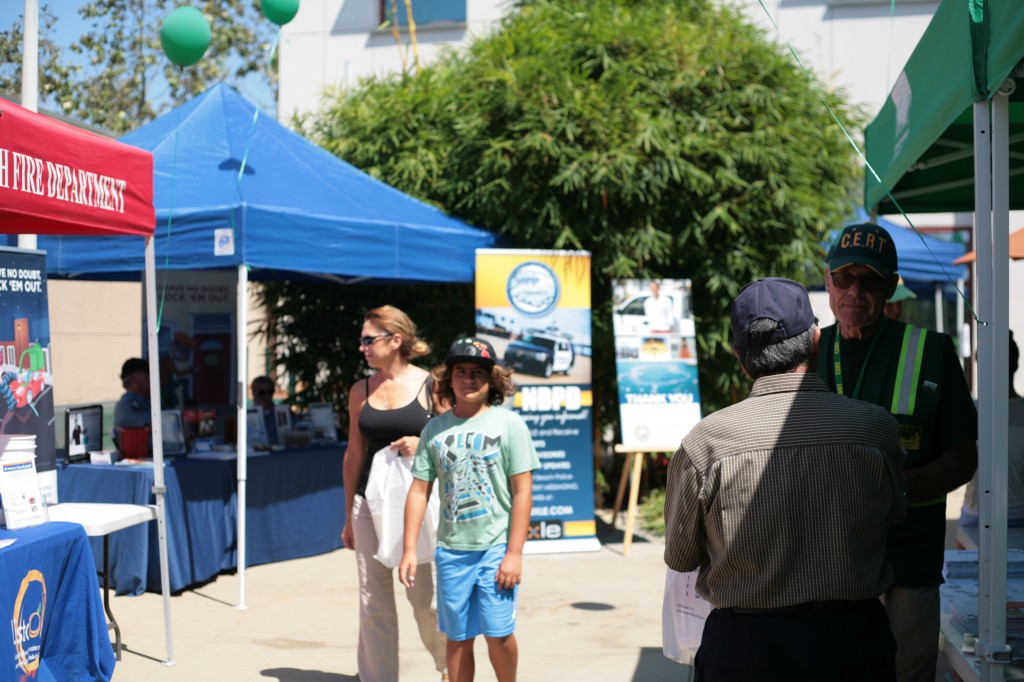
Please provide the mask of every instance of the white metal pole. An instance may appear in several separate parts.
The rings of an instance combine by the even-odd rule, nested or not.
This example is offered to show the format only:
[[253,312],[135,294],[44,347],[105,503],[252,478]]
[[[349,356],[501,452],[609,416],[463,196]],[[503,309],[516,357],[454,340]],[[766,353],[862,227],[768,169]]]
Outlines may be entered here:
[[237,568],[239,583],[238,609],[245,609],[246,525],[247,437],[247,335],[248,288],[248,270],[245,264],[238,265],[236,310],[237,383],[236,399],[237,409],[237,548]]
[[155,262],[155,246],[153,236],[145,237],[145,297],[147,324],[147,347],[150,376],[154,378],[155,390],[151,391],[151,431],[153,443],[154,477],[154,486],[153,490],[156,500],[161,587],[163,601],[167,659],[164,663],[168,666],[175,666],[170,606],[169,570],[165,505],[165,485],[163,467],[161,404],[159,385],[159,356],[157,322]]
[[[34,112],[38,112],[38,0],[24,0],[24,20],[22,66],[21,101],[22,106]],[[26,249],[37,249],[37,236],[33,234],[18,234],[18,247]]]
[[955,282],[958,294],[956,297],[956,318],[958,341],[958,348],[961,359],[961,364],[966,364],[966,357],[964,353],[965,345],[970,343],[969,328],[964,321],[964,316],[965,310],[962,292],[965,291],[965,279],[959,279]]
[[[1008,96],[1001,90],[987,107],[991,113],[990,135],[981,135],[976,121],[976,148],[985,136],[991,147],[991,164],[988,178],[977,175],[982,168],[976,164],[976,197],[987,190],[991,192],[991,217],[989,234],[979,234],[977,257],[979,273],[979,299],[985,301],[984,316],[985,325],[979,345],[979,361],[982,365],[981,378],[985,382],[978,390],[984,400],[979,417],[979,551],[979,614],[981,677],[983,681],[1003,679],[1003,665],[1011,661],[1006,641],[1007,472],[1008,318],[1009,153],[1008,146]],[[976,119],[979,105],[975,105]]]
[[936,330],[941,333],[945,333],[944,316],[944,312],[942,284],[937,281],[934,285],[934,300],[936,320]]

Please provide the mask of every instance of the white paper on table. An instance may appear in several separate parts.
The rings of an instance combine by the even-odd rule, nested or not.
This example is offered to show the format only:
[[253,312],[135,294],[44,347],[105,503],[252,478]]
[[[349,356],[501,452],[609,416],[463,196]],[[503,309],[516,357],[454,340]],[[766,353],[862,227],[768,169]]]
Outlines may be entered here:
[[39,525],[46,522],[46,514],[45,505],[40,491],[38,478],[36,473],[34,456],[22,458],[10,457],[0,462],[0,493],[7,529],[16,529]]

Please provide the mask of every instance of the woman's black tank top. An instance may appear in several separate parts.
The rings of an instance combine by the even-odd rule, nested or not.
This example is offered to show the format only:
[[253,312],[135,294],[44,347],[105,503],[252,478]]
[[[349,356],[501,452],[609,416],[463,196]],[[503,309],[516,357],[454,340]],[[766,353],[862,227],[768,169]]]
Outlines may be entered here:
[[[394,441],[404,436],[418,436],[429,420],[431,414],[419,403],[419,394],[427,385],[429,376],[412,401],[403,407],[385,410],[374,408],[367,400],[360,413],[358,423],[360,431],[367,443],[367,451],[357,490],[358,495],[364,495],[368,479],[373,455]],[[369,380],[367,379],[366,390],[369,395]]]

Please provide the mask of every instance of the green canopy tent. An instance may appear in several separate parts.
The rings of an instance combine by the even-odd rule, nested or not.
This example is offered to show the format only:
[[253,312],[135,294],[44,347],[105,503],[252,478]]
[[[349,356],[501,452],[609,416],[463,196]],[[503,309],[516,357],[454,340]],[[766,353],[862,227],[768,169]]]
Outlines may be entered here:
[[976,279],[979,323],[978,328],[980,526],[979,530],[979,634],[976,650],[982,665],[982,680],[1003,679],[1001,665],[1011,660],[1006,638],[1007,410],[1008,379],[1009,209],[1024,208],[1024,86],[1018,90],[1016,78],[1024,79],[1024,3],[1019,0],[943,0],[877,117],[864,132],[868,164],[865,186],[865,207],[879,213],[897,212],[893,197],[905,212],[975,211]]
[[[1008,0],[947,0],[942,2],[878,115],[865,129],[866,158],[882,180],[881,185],[869,169],[865,179],[865,207],[885,215],[899,212],[885,190],[887,186],[906,213],[972,211],[975,205],[974,140],[973,103],[993,99],[1024,55],[1024,3]],[[1024,105],[1024,86],[1010,94],[1008,147],[1010,154],[1010,209],[1024,209]],[[971,8],[983,8],[975,12],[983,21],[976,21]]]

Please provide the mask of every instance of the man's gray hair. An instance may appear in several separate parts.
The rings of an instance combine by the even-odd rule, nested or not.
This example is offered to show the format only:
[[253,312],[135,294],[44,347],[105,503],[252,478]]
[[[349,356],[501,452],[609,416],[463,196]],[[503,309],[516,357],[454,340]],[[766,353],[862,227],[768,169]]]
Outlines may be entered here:
[[737,356],[741,365],[748,375],[755,379],[765,376],[787,373],[809,363],[814,355],[814,326],[794,337],[773,343],[769,342],[773,334],[780,329],[779,323],[769,318],[759,318],[750,323],[746,331],[747,346],[736,346]]

